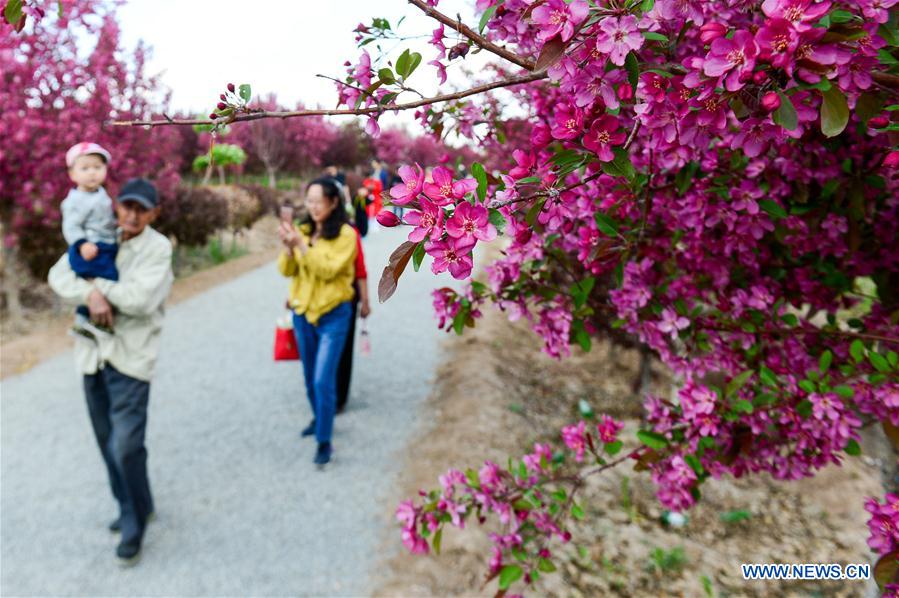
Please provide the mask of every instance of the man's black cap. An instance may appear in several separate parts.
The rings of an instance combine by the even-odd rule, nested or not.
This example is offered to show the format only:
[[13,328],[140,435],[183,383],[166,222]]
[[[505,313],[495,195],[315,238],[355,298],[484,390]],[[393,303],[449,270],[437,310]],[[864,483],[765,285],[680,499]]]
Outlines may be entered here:
[[142,178],[137,178],[129,180],[124,184],[117,198],[117,202],[134,201],[149,209],[155,208],[158,204],[158,195],[155,187],[149,180]]

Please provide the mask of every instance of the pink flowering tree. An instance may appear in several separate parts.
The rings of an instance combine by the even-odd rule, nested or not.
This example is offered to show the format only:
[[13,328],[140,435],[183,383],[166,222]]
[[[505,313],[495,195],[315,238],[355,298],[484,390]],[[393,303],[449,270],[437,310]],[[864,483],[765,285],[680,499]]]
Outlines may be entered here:
[[[502,237],[503,256],[487,265],[485,281],[471,281],[461,293],[444,287],[433,296],[440,327],[460,332],[475,324],[487,302],[530,322],[548,354],[561,359],[599,335],[655,353],[681,382],[673,397],[645,396],[645,424],[624,449],[620,423],[605,417],[564,427],[558,446],[541,445],[505,466],[487,461],[480,469],[452,470],[440,478],[440,487],[402,504],[397,512],[404,544],[415,553],[438,551],[445,528],[492,521],[494,549],[487,565],[487,581],[496,580],[500,594],[554,570],[553,555],[571,537],[568,527],[584,514],[576,496],[586,477],[625,464],[649,473],[666,508],[685,510],[701,498],[701,486],[723,475],[744,476],[766,471],[778,480],[797,480],[860,453],[860,432],[875,425],[899,444],[899,151],[899,37],[897,0],[738,0],[478,1],[479,25],[467,25],[437,9],[437,0],[409,2],[435,21],[432,57],[411,51],[373,56],[371,41],[400,37],[383,18],[355,29],[362,53],[338,85],[339,109],[273,113],[236,103],[213,115],[215,123],[328,114],[363,116],[367,133],[375,137],[386,114],[409,109],[437,137],[454,131],[478,144],[489,157],[464,173],[436,164],[410,165],[400,171],[403,182],[388,191],[393,203],[408,208],[404,222],[384,217],[384,222],[410,227],[408,239],[392,254],[378,290],[382,300],[389,298],[410,261],[416,271],[429,255],[432,272],[466,280],[473,272],[473,249]],[[887,593],[899,591],[899,503],[894,493],[868,500],[870,547],[880,555],[874,574]],[[474,51],[496,55],[495,63],[471,75],[468,87],[425,97],[413,87],[424,71],[445,85],[448,71]]]
[[[153,97],[161,90],[156,79],[145,73],[146,48],[140,46],[131,54],[125,54],[120,46],[118,24],[107,4],[92,0],[62,1],[62,16],[57,16],[57,3],[0,3],[3,17],[0,21],[0,162],[0,214],[4,252],[4,290],[13,326],[20,316],[19,287],[26,283],[28,272],[41,277],[66,248],[61,234],[59,205],[71,187],[64,158],[66,150],[80,140],[101,143],[113,155],[106,186],[113,198],[119,185],[133,176],[147,176],[155,181],[164,197],[172,196],[179,179],[181,134],[175,129],[115,129],[104,124],[111,118],[149,117],[166,97]],[[29,25],[17,33],[7,21]],[[20,19],[16,22],[13,4],[20,8]]]

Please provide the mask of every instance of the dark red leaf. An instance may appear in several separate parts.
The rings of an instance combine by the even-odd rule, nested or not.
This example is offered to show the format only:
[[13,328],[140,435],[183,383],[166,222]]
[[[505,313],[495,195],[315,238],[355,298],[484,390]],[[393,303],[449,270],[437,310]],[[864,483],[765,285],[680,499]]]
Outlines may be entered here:
[[536,71],[541,71],[553,65],[560,60],[564,53],[565,45],[560,36],[555,36],[545,43],[536,62],[534,69]]
[[417,244],[409,241],[404,241],[391,255],[387,266],[385,267],[380,280],[378,289],[379,301],[382,303],[386,301],[393,295],[396,290],[398,281],[403,272],[410,260]]

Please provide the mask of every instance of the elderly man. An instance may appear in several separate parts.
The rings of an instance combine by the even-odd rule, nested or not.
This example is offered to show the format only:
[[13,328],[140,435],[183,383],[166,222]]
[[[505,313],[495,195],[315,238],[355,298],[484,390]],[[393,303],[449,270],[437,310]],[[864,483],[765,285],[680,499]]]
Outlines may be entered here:
[[157,355],[164,310],[163,304],[170,291],[173,279],[171,264],[172,247],[167,238],[149,226],[159,214],[156,188],[146,179],[132,179],[124,185],[115,204],[118,226],[117,282],[101,279],[86,280],[76,277],[65,254],[50,270],[48,282],[53,290],[67,303],[87,305],[92,322],[113,328],[113,335],[93,338],[77,337],[75,348],[76,366],[82,377],[91,422],[102,456],[107,466],[112,492],[120,507],[120,516],[108,526],[113,531],[121,531],[121,540],[115,553],[122,564],[133,564],[139,557],[145,526],[154,509],[147,473],[147,452],[144,444],[150,383]]

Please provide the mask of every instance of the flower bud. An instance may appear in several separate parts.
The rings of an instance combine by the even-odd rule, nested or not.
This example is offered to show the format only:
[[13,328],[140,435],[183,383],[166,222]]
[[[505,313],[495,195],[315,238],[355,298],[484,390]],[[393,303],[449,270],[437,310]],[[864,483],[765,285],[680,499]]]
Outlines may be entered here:
[[456,58],[464,58],[467,54],[470,47],[468,43],[464,42],[461,42],[451,48],[448,54],[448,60],[452,60]]
[[715,22],[709,22],[711,23],[706,23],[700,27],[700,39],[705,44],[709,44],[714,40],[725,35],[728,29],[723,24]]
[[883,115],[879,115],[871,118],[868,122],[868,127],[877,129],[886,127],[889,123],[889,119]]
[[630,84],[623,83],[619,86],[617,91],[617,95],[620,100],[627,101],[633,99],[633,89]]
[[893,151],[887,155],[883,163],[884,167],[892,169],[899,167],[899,151]]
[[226,98],[225,94],[220,94],[220,100],[225,101],[226,99]]
[[380,225],[386,227],[394,227],[401,223],[399,219],[392,211],[385,210],[378,213],[376,217],[377,220]]
[[781,100],[779,96],[776,92],[768,92],[762,97],[761,102],[762,107],[768,112],[772,112],[778,109],[781,104]]
[[753,83],[760,85],[767,81],[769,77],[766,71],[756,71],[753,75]]
[[227,104],[226,104],[223,102],[219,102],[217,105],[217,109],[219,110],[223,110],[227,108]]
[[218,117],[218,115],[214,113],[210,113],[209,118],[213,120],[217,119]]
[[227,90],[230,92],[234,93],[236,88],[235,89],[235,85],[232,83],[228,83],[227,86]]

